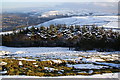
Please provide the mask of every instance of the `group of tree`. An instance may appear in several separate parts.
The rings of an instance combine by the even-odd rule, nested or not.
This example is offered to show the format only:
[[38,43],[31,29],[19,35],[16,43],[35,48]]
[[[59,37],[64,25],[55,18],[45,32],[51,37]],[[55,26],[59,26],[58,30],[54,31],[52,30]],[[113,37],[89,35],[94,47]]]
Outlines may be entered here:
[[42,27],[34,27],[34,26],[30,28],[25,28],[14,31],[12,34],[8,34],[2,35],[2,43],[4,46],[21,47],[38,47],[36,46],[43,47],[64,47],[75,48],[77,50],[91,50],[95,49],[99,51],[109,51],[120,50],[120,33],[117,31],[110,29],[106,29],[102,27],[98,27],[95,25],[87,25],[81,26],[77,25],[73,26],[67,26],[64,24],[61,24],[57,25],[51,25],[48,27],[40,26]]

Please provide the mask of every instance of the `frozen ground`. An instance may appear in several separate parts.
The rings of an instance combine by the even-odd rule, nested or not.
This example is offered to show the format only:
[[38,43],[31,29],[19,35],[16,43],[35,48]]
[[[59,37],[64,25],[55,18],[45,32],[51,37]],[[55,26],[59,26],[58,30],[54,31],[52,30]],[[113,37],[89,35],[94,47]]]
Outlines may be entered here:
[[69,48],[61,47],[25,47],[21,48],[11,47],[0,46],[0,54],[1,56],[7,54],[14,55],[18,57],[28,57],[26,56],[31,57],[29,56],[35,57],[39,57],[44,56],[54,58],[59,58],[66,59],[77,58],[75,57],[81,55],[85,55],[88,56],[86,55],[100,54],[98,55],[103,54],[116,54],[120,53],[119,51],[117,52],[118,51],[114,52],[98,52],[93,50],[84,52],[85,51],[79,51],[69,50]]
[[107,68],[109,66],[103,66],[90,64],[77,64],[73,65],[67,64],[68,67],[73,67],[77,69],[100,69],[104,67],[105,68],[106,67]]
[[0,46],[0,52],[1,50],[0,55],[4,54],[2,55],[7,54],[17,54],[19,56],[36,56],[41,54],[45,54],[44,53],[46,54],[54,53],[58,52],[56,53],[68,52],[66,53],[71,52],[68,48],[54,47],[29,47],[25,48],[27,47],[22,48],[8,47]]

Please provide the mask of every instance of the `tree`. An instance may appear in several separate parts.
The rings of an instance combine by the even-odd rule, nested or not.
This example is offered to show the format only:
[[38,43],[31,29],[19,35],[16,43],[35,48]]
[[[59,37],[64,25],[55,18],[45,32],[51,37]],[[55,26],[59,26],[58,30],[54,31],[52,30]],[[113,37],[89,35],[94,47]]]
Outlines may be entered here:
[[33,25],[30,29],[31,32],[35,32],[36,30],[34,26]]
[[88,31],[88,30],[85,25],[84,27],[83,25],[82,29],[82,33],[84,33]]

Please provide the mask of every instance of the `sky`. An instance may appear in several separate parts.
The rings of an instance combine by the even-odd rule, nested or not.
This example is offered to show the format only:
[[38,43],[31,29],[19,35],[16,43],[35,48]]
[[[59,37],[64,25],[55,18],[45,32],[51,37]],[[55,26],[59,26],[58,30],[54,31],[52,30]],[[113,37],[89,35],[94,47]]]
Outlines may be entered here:
[[2,0],[2,2],[118,2],[120,0]]
[[[120,0],[2,0],[2,4],[0,2],[0,7],[2,5],[2,9],[0,9],[0,10],[4,11],[2,10],[6,11],[7,10],[11,10],[16,9],[14,10],[18,9],[17,10],[20,8],[25,8],[23,9],[33,7],[35,8],[38,7],[52,7],[53,5],[53,7],[57,5],[61,5],[62,3],[69,2],[86,2],[84,3],[89,2],[93,2],[97,5],[106,7],[104,6],[108,6],[108,4],[105,3],[104,5],[103,3],[106,2],[117,2]],[[54,2],[55,3],[50,3],[50,2]],[[102,5],[100,2],[103,2]],[[111,6],[113,5],[111,4],[109,5]]]

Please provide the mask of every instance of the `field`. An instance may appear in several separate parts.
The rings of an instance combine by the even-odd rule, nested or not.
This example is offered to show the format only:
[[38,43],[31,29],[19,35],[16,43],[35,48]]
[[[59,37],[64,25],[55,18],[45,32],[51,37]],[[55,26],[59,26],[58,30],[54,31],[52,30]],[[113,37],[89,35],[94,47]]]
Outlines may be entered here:
[[[101,73],[103,76],[108,74],[109,72],[111,76],[112,72],[114,76],[111,77],[115,77],[115,74],[120,72],[120,62],[118,58],[119,58],[119,51],[113,52],[103,52],[89,51],[83,52],[85,51],[79,51],[69,50],[69,48],[55,47],[39,47],[19,48],[7,47],[1,46],[0,57],[0,64],[2,67],[2,69],[0,73],[4,76],[3,77],[7,75],[16,77],[14,76],[16,75],[23,76],[27,76],[52,77],[68,76],[68,75],[72,77],[73,76],[85,77],[86,76],[95,76],[96,74],[102,77]],[[103,74],[105,73],[107,73],[107,74]]]

